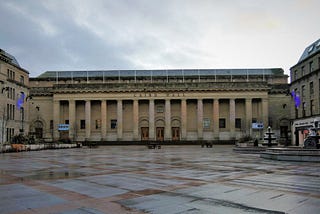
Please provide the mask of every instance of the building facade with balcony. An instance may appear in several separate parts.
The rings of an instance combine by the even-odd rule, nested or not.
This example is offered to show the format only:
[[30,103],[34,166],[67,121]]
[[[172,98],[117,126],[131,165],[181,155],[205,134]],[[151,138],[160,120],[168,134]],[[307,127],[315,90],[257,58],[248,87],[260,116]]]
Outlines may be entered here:
[[10,142],[12,137],[19,134],[28,134],[29,130],[29,117],[28,113],[29,111],[27,101],[29,90],[28,86],[29,82],[29,72],[20,66],[18,62],[15,57],[11,55],[4,50],[0,49],[0,97],[0,143]]
[[302,146],[305,138],[309,135],[309,129],[313,127],[315,121],[320,121],[320,52],[320,39],[319,39],[306,47],[296,65],[292,66],[290,69],[291,79],[290,88],[292,99],[291,106],[292,131],[294,134],[292,137],[293,144],[298,146]]
[[234,141],[246,135],[261,137],[266,129],[270,124],[279,137],[287,140],[290,127],[289,118],[289,110],[290,98],[288,94],[289,86],[287,82],[287,78],[282,69],[275,68],[273,69],[201,69],[149,70],[119,70],[83,71],[48,71],[35,78],[30,78],[30,94],[32,98],[30,105],[30,131],[36,133],[37,138],[43,138],[49,141],[67,138],[73,141],[102,141],[106,143],[118,141],[163,141],[170,142],[203,140],[208,141]]

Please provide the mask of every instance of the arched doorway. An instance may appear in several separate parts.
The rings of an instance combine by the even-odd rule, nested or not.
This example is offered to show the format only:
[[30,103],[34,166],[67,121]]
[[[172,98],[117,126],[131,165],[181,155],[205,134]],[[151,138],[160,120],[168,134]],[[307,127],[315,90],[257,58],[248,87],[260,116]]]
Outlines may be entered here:
[[39,120],[38,120],[34,122],[34,126],[35,136],[37,139],[42,139],[43,137],[43,123]]

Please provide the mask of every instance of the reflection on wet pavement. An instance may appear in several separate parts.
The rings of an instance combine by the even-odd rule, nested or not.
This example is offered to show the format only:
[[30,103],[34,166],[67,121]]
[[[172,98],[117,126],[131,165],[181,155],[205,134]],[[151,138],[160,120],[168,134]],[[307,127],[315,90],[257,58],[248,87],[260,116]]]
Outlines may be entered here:
[[214,148],[202,148],[198,146],[164,146],[157,150],[150,150],[142,146],[106,146],[92,149],[83,148],[64,150],[54,150],[0,154],[0,201],[1,213],[161,213],[165,214],[172,213],[317,213],[320,208],[320,163],[285,162],[261,159],[258,154],[244,154],[234,153],[231,146],[214,146]]

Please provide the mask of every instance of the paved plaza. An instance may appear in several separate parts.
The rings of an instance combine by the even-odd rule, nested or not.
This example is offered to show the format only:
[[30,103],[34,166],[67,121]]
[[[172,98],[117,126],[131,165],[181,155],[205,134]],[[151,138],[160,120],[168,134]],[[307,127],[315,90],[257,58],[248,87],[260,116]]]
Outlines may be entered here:
[[92,213],[96,214],[105,213],[157,213],[161,214],[192,213],[306,213],[320,213],[320,163],[293,162],[275,161],[260,158],[258,154],[241,154],[233,152],[233,146],[222,145],[211,148],[202,148],[198,146],[164,146],[160,149],[149,149],[143,146],[107,146],[90,149],[86,148],[59,150],[49,150],[15,153],[8,153],[0,154],[0,213],[50,213],[73,214]]

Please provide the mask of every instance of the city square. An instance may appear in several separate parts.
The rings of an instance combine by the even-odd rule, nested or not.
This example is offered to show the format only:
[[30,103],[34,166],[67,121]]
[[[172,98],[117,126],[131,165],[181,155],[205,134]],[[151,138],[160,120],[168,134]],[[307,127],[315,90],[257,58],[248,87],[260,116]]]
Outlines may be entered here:
[[48,150],[14,153],[1,153],[0,158],[0,201],[1,213],[99,213],[249,213],[318,213],[320,206],[320,190],[319,186],[320,178],[320,163],[277,161],[263,159],[257,154],[240,154],[233,151],[234,145],[215,145],[211,148],[202,148],[198,146],[163,146],[159,149],[149,149],[144,146],[100,146],[96,148],[82,148],[59,150]]
[[320,213],[320,31],[318,27],[320,1],[307,0],[238,0],[228,1],[166,0],[158,1],[136,0],[59,0],[1,0],[0,8],[0,214],[92,214],[115,213],[140,214],[144,213],[171,214],[287,213],[291,214]]

